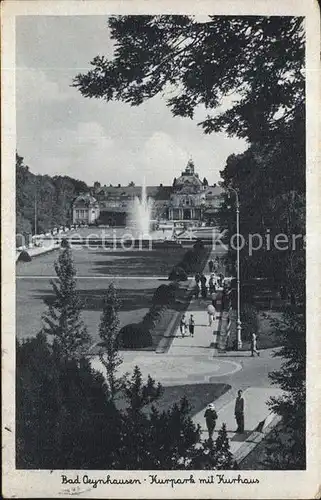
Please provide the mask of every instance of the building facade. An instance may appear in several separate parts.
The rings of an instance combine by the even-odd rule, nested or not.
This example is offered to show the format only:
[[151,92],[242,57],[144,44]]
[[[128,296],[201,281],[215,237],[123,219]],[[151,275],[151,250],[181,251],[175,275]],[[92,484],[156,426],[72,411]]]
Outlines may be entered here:
[[[223,190],[220,186],[209,186],[206,179],[200,180],[198,173],[196,173],[193,161],[189,160],[185,169],[178,178],[174,179],[172,186],[147,186],[146,190],[147,196],[153,200],[152,215],[152,220],[189,221],[211,223],[217,213],[222,202]],[[140,197],[142,188],[132,183],[128,186],[102,186],[97,181],[93,187],[90,195],[80,196],[75,200],[73,207],[73,222],[83,222],[90,224],[96,221],[102,224],[119,226],[126,225],[135,198]]]
[[99,218],[100,214],[100,207],[98,201],[94,197],[89,194],[84,194],[77,197],[73,204],[73,224],[92,224],[96,222]]

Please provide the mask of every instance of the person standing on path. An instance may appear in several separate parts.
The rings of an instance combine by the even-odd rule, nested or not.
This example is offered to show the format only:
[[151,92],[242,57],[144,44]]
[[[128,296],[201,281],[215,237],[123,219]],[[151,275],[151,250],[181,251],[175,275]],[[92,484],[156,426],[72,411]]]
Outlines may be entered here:
[[186,323],[185,314],[183,314],[180,322],[180,330],[182,337],[185,337],[186,329],[186,325],[187,327]]
[[260,356],[260,352],[257,349],[257,338],[255,333],[253,331],[251,338],[251,356],[254,357],[254,353],[255,353],[259,356]]
[[208,263],[209,268],[209,272],[212,273],[214,268],[214,263],[211,259]]
[[213,305],[211,304],[209,304],[207,308],[208,317],[209,325],[210,326],[212,326],[212,324],[214,317],[215,313],[215,309]]
[[209,404],[204,414],[205,419],[209,437],[209,440],[212,440],[213,433],[216,425],[216,421],[218,417],[214,404]]
[[244,399],[242,396],[242,390],[239,390],[238,393],[235,403],[235,417],[237,424],[237,428],[236,433],[243,433],[244,431]]
[[193,314],[191,314],[189,320],[189,332],[191,337],[195,336],[194,335],[195,320],[194,319]]
[[198,283],[196,283],[194,290],[194,294],[196,299],[198,299],[199,298],[200,288]]

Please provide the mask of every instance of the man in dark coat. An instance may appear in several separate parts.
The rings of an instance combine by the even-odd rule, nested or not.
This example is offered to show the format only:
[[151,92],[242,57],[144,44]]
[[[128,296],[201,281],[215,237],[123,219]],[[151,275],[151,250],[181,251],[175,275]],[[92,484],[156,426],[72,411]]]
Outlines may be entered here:
[[239,390],[238,393],[235,403],[235,418],[238,426],[236,432],[239,433],[243,433],[244,431],[244,400],[242,396],[242,390]]
[[212,440],[213,433],[216,425],[216,421],[218,417],[214,404],[209,404],[204,414],[204,415],[209,436],[209,439]]

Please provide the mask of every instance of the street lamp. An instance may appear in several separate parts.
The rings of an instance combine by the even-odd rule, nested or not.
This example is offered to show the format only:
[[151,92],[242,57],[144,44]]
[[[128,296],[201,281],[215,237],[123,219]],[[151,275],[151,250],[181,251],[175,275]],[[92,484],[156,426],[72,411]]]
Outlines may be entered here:
[[230,187],[228,189],[234,192],[236,197],[236,220],[237,242],[237,348],[238,350],[242,348],[242,339],[241,335],[242,327],[241,329],[240,308],[240,247],[239,243],[240,227],[239,219],[240,207],[238,192],[234,188]]

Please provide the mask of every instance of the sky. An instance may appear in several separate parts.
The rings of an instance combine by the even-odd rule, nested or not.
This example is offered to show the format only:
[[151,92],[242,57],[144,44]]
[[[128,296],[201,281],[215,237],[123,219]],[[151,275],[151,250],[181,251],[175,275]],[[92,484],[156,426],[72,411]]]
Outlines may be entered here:
[[137,107],[121,102],[106,102],[101,100],[84,98],[77,89],[71,88],[72,80],[78,73],[85,72],[90,68],[90,61],[97,55],[113,56],[113,44],[108,31],[107,16],[20,16],[16,18],[16,100],[17,122],[17,151],[34,174],[65,175],[85,181],[89,186],[98,180],[102,185],[117,184],[127,185],[131,181],[141,185],[143,177],[147,185],[171,185],[174,177],[178,177],[185,168],[187,161],[191,157],[201,178],[206,177],[211,185],[220,180],[219,171],[224,168],[227,157],[231,154],[237,154],[248,148],[244,140],[230,138],[224,133],[205,135],[196,123],[205,116],[200,110],[193,121],[188,118],[173,117],[163,98],[159,95]]

